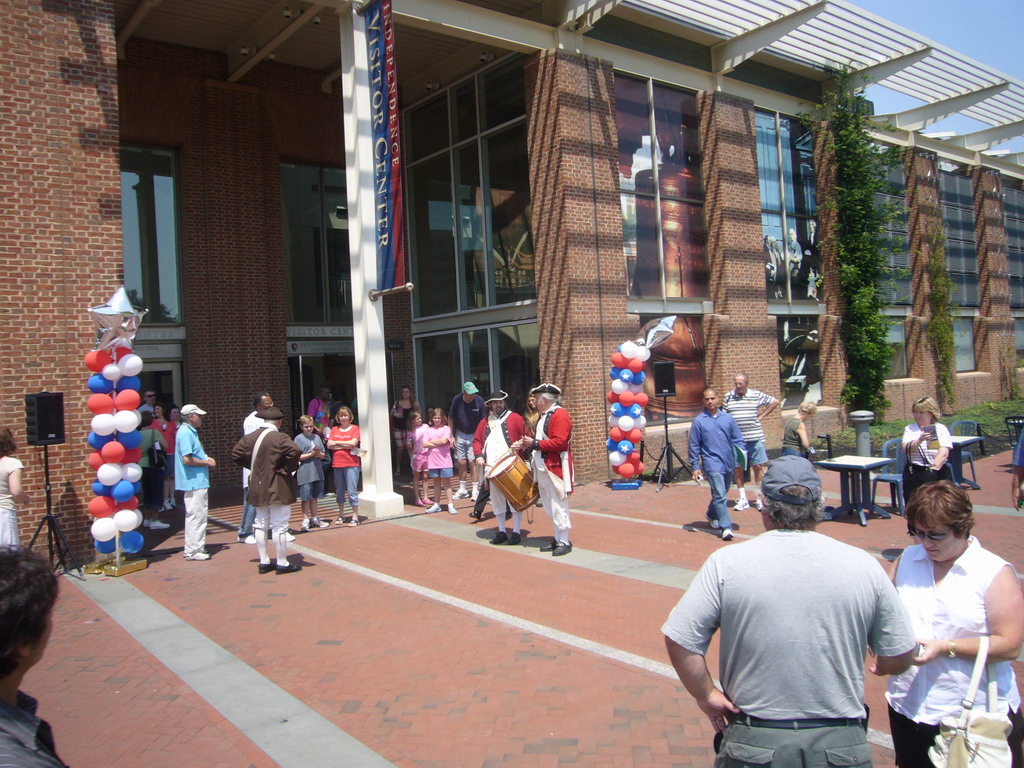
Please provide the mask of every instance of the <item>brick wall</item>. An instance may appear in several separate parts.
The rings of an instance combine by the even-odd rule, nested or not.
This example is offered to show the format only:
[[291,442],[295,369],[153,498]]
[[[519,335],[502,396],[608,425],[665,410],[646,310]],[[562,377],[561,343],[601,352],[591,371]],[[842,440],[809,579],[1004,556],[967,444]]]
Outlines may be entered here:
[[1008,269],[1000,173],[975,167],[971,172],[974,196],[980,289],[980,317],[975,319],[975,342],[976,370],[990,373],[984,393],[978,393],[985,400],[996,400],[1009,397],[1011,380],[1016,374],[1016,358],[1013,321],[1010,315]]
[[0,273],[6,277],[0,300],[0,423],[10,426],[20,447],[16,455],[25,465],[24,486],[33,499],[19,513],[20,538],[26,545],[45,511],[42,450],[25,445],[24,394],[43,390],[64,392],[67,443],[49,448],[53,508],[75,551],[88,557],[91,540],[85,505],[92,496],[90,485],[95,476],[86,463],[91,414],[86,409],[88,374],[82,358],[93,347],[95,327],[86,314],[87,308],[105,302],[120,284],[121,260],[117,95],[112,2],[101,0],[49,0],[44,4],[22,0],[8,0],[0,30],[0,216]]
[[626,316],[626,284],[623,264],[621,214],[619,205],[613,73],[610,64],[578,55],[545,50],[532,56],[525,65],[531,198],[534,214],[532,228],[536,257],[541,378],[559,384],[564,390],[564,403],[574,420],[573,452],[577,477],[582,481],[609,477],[606,448],[608,411],[606,367],[617,345],[638,335],[637,323]]

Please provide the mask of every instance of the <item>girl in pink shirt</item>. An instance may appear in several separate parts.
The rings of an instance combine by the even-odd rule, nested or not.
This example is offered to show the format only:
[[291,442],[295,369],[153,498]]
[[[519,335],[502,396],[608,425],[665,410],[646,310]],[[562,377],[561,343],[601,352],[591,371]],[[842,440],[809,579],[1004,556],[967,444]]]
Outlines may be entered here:
[[414,505],[428,507],[431,503],[426,497],[427,473],[427,449],[423,447],[424,436],[428,428],[423,422],[419,410],[412,410],[409,415],[406,430],[407,437],[406,446],[411,458],[411,465],[413,477]]
[[453,474],[451,451],[454,441],[451,431],[447,424],[447,417],[441,408],[431,408],[429,412],[430,420],[423,437],[422,445],[426,450],[426,459],[427,475],[434,480],[434,503],[426,509],[426,513],[434,513],[440,511],[443,498],[450,514],[457,514],[450,496],[450,479]]

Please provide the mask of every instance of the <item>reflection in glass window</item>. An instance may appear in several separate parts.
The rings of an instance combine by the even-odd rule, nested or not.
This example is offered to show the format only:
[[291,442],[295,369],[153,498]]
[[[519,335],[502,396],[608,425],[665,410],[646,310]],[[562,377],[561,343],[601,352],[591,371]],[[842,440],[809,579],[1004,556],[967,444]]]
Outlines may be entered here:
[[[1016,309],[1024,309],[1024,191],[1010,188],[1004,186],[1004,221],[1008,261],[1010,300],[1010,307]],[[1008,182],[1004,179],[1004,185]]]
[[451,173],[447,153],[411,167],[409,174],[409,228],[414,256],[413,271],[416,290],[414,296],[419,316],[458,312],[456,265],[454,258]]
[[973,318],[967,317],[954,319],[953,324],[954,338],[956,353],[956,368],[957,372],[975,371],[974,341],[973,336]]
[[1015,344],[1016,356],[1018,366],[1024,364],[1024,319],[1014,319]]
[[940,172],[940,188],[943,224],[946,240],[946,256],[949,276],[954,285],[951,300],[955,305],[978,307],[980,302],[978,264],[973,197],[973,186],[970,177],[959,173],[944,170]]
[[887,274],[882,283],[882,295],[885,303],[896,305],[909,305],[912,301],[912,291],[910,275],[909,237],[907,227],[907,215],[905,197],[906,184],[904,171],[898,167],[890,170],[888,177],[888,188],[885,192],[876,194],[876,204],[892,206],[897,215],[885,224],[882,239],[882,247],[887,256],[888,267]]
[[905,334],[905,325],[903,321],[891,322],[889,327],[887,340],[892,346],[892,354],[888,378],[906,378],[908,374]]
[[121,174],[122,238],[125,289],[134,305],[148,308],[147,322],[158,324],[177,324],[182,322],[180,307],[178,254],[177,209],[175,173],[175,156],[172,151],[148,148],[124,147],[120,153]]
[[502,304],[535,298],[534,271],[534,256],[530,225],[532,216],[527,168],[522,161],[526,154],[525,122],[486,138],[485,144],[489,185],[489,216],[491,227],[491,240],[495,303]]
[[418,389],[420,405],[425,408],[441,407],[446,414],[452,399],[461,389],[462,384],[458,333],[420,337],[415,340],[418,371],[423,372]]
[[777,318],[779,359],[781,384],[783,396],[783,409],[795,408],[805,401],[817,403],[821,402],[821,376],[819,360],[820,342],[816,317],[805,317],[790,316]]
[[820,260],[817,236],[815,172],[813,157],[813,138],[811,132],[796,119],[759,111],[756,115],[756,136],[767,294],[769,300],[780,301],[818,300],[818,282],[820,275]]
[[340,169],[284,163],[280,168],[285,254],[285,274],[288,321],[303,323],[352,323],[351,278],[348,237],[347,206],[344,171]]
[[708,280],[703,202],[704,197],[695,94],[616,73],[616,117],[618,137],[620,194],[624,235],[624,250],[631,296],[660,298],[703,297],[708,293]]
[[540,382],[539,361],[539,340],[537,324],[532,322],[495,328],[491,330],[492,346],[497,365],[497,387],[509,393],[509,407],[519,413],[524,412],[528,391]]

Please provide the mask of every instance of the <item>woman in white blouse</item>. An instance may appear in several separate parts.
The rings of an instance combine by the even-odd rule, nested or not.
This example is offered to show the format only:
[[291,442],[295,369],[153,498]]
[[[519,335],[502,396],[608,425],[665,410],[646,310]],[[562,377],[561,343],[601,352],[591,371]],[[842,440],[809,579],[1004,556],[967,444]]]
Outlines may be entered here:
[[943,479],[952,480],[947,461],[952,444],[951,436],[947,428],[939,422],[941,415],[938,405],[932,397],[924,397],[914,402],[912,410],[915,421],[906,426],[901,441],[902,447],[908,459],[904,469],[903,482],[904,501],[908,503],[914,490],[923,484]]
[[1024,738],[1024,718],[1021,714],[1021,698],[1010,662],[1019,656],[1024,638],[1024,601],[1013,565],[985,549],[970,532],[974,524],[972,505],[965,491],[945,480],[921,486],[906,507],[908,532],[914,542],[891,567],[890,575],[909,614],[920,648],[909,670],[888,680],[889,718],[899,768],[932,768],[927,752],[939,730],[938,723],[943,716],[959,716],[979,646],[979,636],[990,636],[989,657],[998,680],[998,702],[990,709],[984,684],[979,690],[974,708],[1007,712],[1014,727],[1008,739],[1012,751],[1014,768],[1022,768],[1022,742]]

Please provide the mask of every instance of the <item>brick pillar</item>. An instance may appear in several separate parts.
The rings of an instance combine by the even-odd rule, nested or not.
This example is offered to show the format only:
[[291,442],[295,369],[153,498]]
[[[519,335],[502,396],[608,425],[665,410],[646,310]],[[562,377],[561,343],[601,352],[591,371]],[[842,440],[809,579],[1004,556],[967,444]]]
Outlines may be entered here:
[[230,462],[229,451],[239,437],[243,418],[250,412],[253,392],[269,390],[290,421],[298,415],[289,413],[287,371],[280,198],[276,151],[268,129],[261,95],[257,88],[206,80],[189,118],[188,135],[180,156],[182,175],[182,232],[181,267],[184,315],[187,336],[185,361],[187,399],[210,412],[200,432],[205,448],[219,463],[211,478],[212,485],[240,485],[240,470]]
[[[706,369],[709,382],[723,393],[732,388],[733,376],[739,371],[747,372],[751,386],[781,398],[776,320],[767,311],[755,126],[755,109],[751,101],[723,93],[701,93],[698,100],[706,200],[707,244],[710,291],[716,313],[704,315]],[[781,421],[770,418],[764,426],[770,443],[777,443],[781,438]]]
[[[917,396],[930,395],[935,396],[936,367],[931,344],[926,332],[930,311],[928,300],[930,285],[927,269],[927,260],[930,253],[929,239],[935,227],[941,227],[939,180],[936,156],[908,148],[904,161],[906,184],[907,224],[911,262],[911,283],[913,287],[912,314],[905,319],[908,376],[924,380],[925,386]],[[906,413],[909,417],[909,402]]]
[[617,172],[617,144],[613,73],[610,64],[584,56],[553,51],[535,53],[525,65],[531,200],[533,213],[532,230],[536,261],[541,378],[556,383],[564,389],[564,404],[574,420],[573,450],[577,477],[581,482],[609,477],[606,449],[608,409],[606,397],[608,360],[619,343],[638,336],[638,326],[626,316],[626,286]]
[[1013,321],[1010,315],[1008,269],[1002,198],[1002,186],[1000,173],[980,168],[971,168],[974,197],[980,290],[980,314],[975,323],[975,343],[976,369],[992,373],[991,391],[986,399],[1003,399],[1009,397],[1012,379],[1016,374],[1016,357]]
[[95,327],[86,314],[87,308],[105,302],[120,284],[121,264],[118,116],[113,3],[108,0],[34,2],[15,0],[5,3],[0,40],[0,186],[0,270],[6,280],[0,301],[0,422],[11,428],[19,448],[15,456],[24,463],[23,483],[32,500],[18,513],[21,542],[26,545],[45,511],[42,450],[25,445],[24,394],[45,390],[64,393],[66,444],[49,447],[53,509],[78,556],[91,559],[90,517],[85,510],[95,475],[86,464],[91,415],[86,408],[88,374],[82,358],[93,347]]

